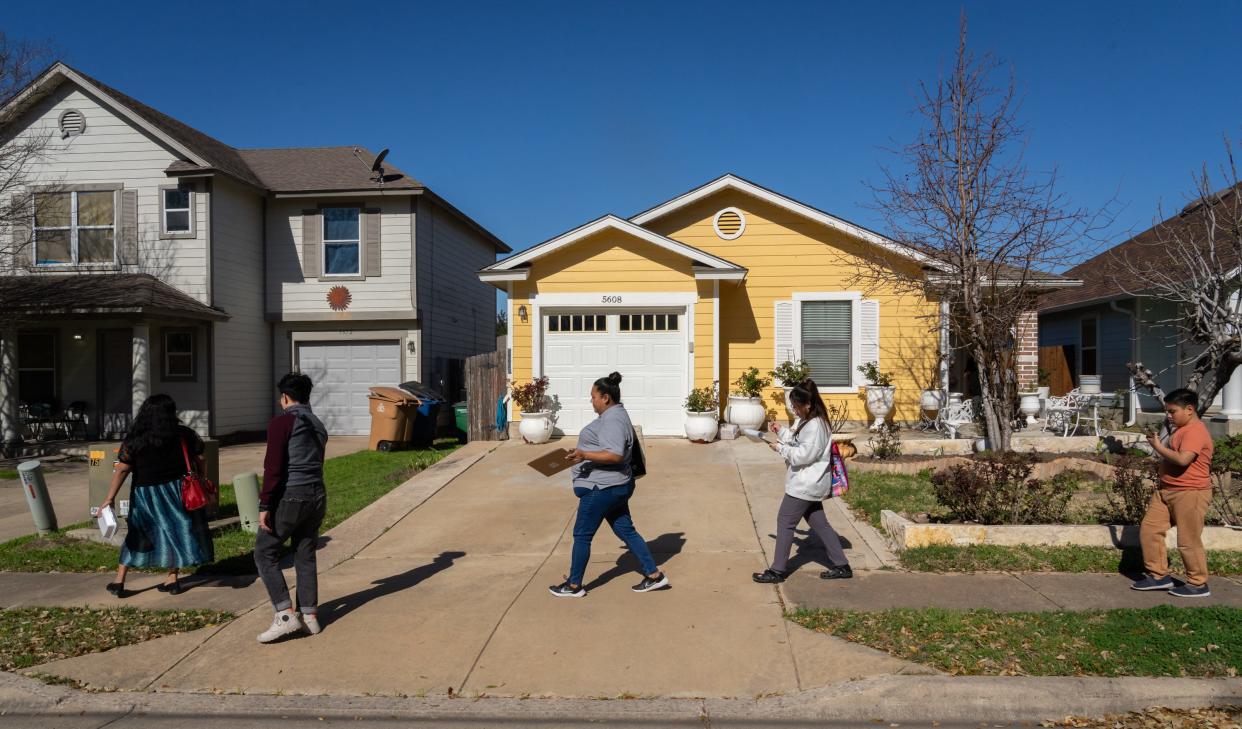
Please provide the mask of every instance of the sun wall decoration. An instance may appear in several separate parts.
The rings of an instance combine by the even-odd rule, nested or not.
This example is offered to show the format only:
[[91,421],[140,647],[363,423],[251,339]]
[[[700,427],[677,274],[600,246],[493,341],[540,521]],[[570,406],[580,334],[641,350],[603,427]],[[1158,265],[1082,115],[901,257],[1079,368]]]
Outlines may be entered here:
[[350,305],[352,301],[352,295],[347,287],[338,285],[331,288],[327,294],[327,301],[330,307],[335,311],[345,311]]

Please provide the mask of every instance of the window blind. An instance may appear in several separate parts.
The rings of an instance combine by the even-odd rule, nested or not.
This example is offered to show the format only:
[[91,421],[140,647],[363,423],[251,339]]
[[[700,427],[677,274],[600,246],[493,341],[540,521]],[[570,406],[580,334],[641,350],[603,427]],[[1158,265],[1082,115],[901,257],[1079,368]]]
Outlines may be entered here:
[[804,301],[801,305],[801,329],[802,357],[810,366],[812,379],[820,386],[849,386],[851,382],[852,301]]

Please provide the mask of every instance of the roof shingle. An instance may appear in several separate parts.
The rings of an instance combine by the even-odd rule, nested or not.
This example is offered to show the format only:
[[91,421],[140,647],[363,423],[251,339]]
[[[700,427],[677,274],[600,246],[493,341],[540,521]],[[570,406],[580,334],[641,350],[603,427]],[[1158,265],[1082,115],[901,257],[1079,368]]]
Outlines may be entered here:
[[57,274],[53,275],[15,276],[0,277],[0,313],[12,313],[42,315],[131,314],[181,317],[199,320],[224,320],[230,318],[225,311],[205,304],[149,274]]

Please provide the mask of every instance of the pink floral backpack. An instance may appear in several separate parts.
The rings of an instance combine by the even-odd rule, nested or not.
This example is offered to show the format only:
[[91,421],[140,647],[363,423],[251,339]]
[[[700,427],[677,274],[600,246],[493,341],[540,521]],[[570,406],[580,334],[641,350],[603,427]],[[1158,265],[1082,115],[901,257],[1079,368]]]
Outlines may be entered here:
[[836,442],[832,441],[830,445],[830,459],[831,481],[830,496],[835,497],[843,496],[849,489],[849,483],[848,474],[844,459]]

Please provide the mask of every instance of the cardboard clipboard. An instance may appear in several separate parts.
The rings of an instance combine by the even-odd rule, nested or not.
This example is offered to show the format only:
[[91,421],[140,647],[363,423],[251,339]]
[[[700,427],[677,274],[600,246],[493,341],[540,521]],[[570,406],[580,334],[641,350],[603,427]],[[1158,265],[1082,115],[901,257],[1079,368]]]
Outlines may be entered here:
[[552,476],[568,469],[574,464],[565,458],[569,454],[569,449],[558,448],[543,455],[526,464],[545,476]]

